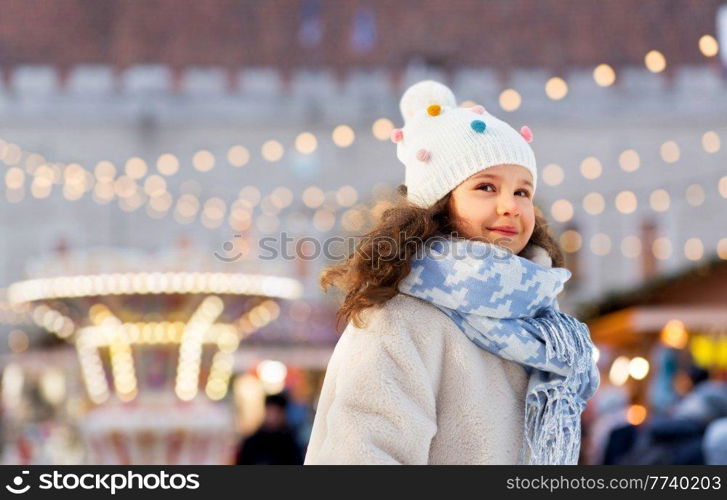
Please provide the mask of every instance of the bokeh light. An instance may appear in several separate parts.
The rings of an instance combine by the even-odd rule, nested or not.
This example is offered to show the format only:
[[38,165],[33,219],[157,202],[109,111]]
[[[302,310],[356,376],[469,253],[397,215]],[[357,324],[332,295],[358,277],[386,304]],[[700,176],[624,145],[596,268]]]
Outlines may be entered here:
[[551,207],[551,214],[555,220],[561,222],[565,222],[569,220],[573,217],[574,211],[572,204],[567,200],[561,199],[554,202]]
[[635,150],[631,149],[627,149],[620,154],[619,159],[619,164],[622,169],[627,172],[632,172],[638,169],[640,165],[640,159],[639,155]]
[[560,237],[560,243],[564,251],[568,253],[574,253],[580,250],[582,245],[582,238],[579,232],[575,230],[571,229],[564,231]]
[[703,134],[701,142],[703,149],[708,153],[713,154],[718,152],[721,147],[721,143],[719,135],[714,131],[708,131]]
[[546,82],[545,89],[546,94],[550,99],[555,100],[560,100],[567,96],[568,90],[568,86],[566,82],[562,78],[558,77],[552,77]]
[[599,193],[593,192],[586,195],[583,199],[583,208],[588,214],[595,215],[601,214],[604,210],[606,205],[604,197]]
[[646,68],[650,71],[654,73],[658,73],[664,71],[667,64],[666,59],[662,53],[657,50],[651,50],[645,55],[644,61]]
[[308,132],[303,132],[296,137],[295,142],[295,149],[302,154],[306,155],[311,154],[316,151],[318,144],[316,137],[312,133]]
[[377,139],[381,141],[385,141],[390,139],[391,132],[394,128],[393,124],[390,119],[384,118],[378,118],[374,123],[372,127],[372,133]]
[[520,107],[522,103],[522,99],[520,95],[516,90],[512,89],[507,89],[502,91],[499,97],[499,103],[502,109],[506,111],[511,112],[516,110]]
[[273,162],[277,162],[283,157],[284,153],[284,149],[281,143],[275,140],[267,140],[262,146],[261,150],[261,154],[266,161]]
[[335,145],[339,147],[344,148],[348,147],[354,142],[355,138],[355,134],[353,130],[350,126],[346,125],[339,125],[333,130],[332,135],[332,139]]
[[179,162],[178,158],[174,155],[170,153],[166,153],[159,156],[157,160],[156,165],[157,171],[163,175],[168,176],[173,175],[178,172],[179,168]]
[[680,157],[680,149],[677,143],[673,141],[667,141],[661,145],[660,150],[660,154],[663,160],[668,163],[674,163],[678,161]]
[[551,163],[547,165],[543,170],[542,175],[544,181],[547,185],[554,186],[558,185],[562,183],[564,179],[564,172],[563,168],[556,164]]
[[200,150],[195,153],[192,158],[193,167],[197,170],[201,172],[206,172],[212,169],[215,165],[215,157],[210,151],[206,150]]
[[606,64],[599,64],[594,70],[593,77],[596,82],[599,86],[606,87],[610,86],[614,83],[616,78],[616,74],[614,70],[610,65]]
[[602,171],[602,167],[601,163],[597,158],[593,157],[587,157],[581,162],[580,166],[580,170],[583,177],[587,179],[592,180],[597,178],[601,176]]
[[719,51],[719,45],[717,40],[711,35],[707,34],[700,37],[699,42],[699,48],[703,55],[707,57],[712,57],[717,55]]

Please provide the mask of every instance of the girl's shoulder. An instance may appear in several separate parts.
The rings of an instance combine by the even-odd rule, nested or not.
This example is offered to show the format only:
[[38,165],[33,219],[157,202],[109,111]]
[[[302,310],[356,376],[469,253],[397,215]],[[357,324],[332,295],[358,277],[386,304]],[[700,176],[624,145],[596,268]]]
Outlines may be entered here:
[[359,331],[388,335],[394,334],[399,335],[406,334],[420,337],[424,336],[429,337],[446,332],[456,326],[445,314],[429,302],[413,296],[401,293],[397,293],[394,297],[380,305],[365,310],[361,317],[365,323],[362,329],[357,328],[350,324],[349,328]]
[[409,295],[399,293],[381,305],[365,309],[362,318],[364,325],[358,328],[351,321],[343,332],[336,346],[331,362],[332,371],[336,372],[338,367],[344,372],[350,368],[354,362],[381,367],[385,366],[401,368],[416,366],[425,367],[432,381],[438,379],[447,349],[447,345],[452,338],[460,338],[451,334],[451,330],[458,328],[449,318],[430,303]]

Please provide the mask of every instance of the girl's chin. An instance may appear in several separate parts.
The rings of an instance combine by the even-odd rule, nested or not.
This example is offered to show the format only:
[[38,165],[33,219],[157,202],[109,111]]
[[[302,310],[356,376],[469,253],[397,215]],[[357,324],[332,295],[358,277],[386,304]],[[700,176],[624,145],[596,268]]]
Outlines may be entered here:
[[488,243],[501,246],[510,249],[514,253],[518,253],[522,248],[519,243],[512,238],[505,237],[500,235],[494,235],[486,234],[484,235],[470,236],[467,238]]
[[512,253],[517,254],[525,247],[521,245],[516,241],[507,239],[506,237],[499,237],[497,238],[489,238],[490,242],[496,245],[506,248],[512,252]]
[[500,245],[508,247],[517,245],[517,236],[507,236],[500,233],[495,232],[491,232],[485,236],[485,237],[492,242]]

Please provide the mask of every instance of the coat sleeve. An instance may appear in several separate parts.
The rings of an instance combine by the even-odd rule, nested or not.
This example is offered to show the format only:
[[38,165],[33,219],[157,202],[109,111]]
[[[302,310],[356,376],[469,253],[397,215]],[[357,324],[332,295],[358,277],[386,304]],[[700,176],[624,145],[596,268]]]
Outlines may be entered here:
[[358,329],[349,325],[340,338],[330,362],[323,386],[305,464],[424,464],[428,463],[430,443],[437,430],[435,405],[442,346],[420,330],[427,327],[418,321],[381,313],[374,318],[372,328]]

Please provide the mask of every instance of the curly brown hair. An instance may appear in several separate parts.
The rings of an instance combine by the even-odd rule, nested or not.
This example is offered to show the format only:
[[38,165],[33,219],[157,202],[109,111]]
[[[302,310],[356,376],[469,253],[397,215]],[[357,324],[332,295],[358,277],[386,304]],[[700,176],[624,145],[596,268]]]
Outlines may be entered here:
[[[429,208],[418,207],[406,199],[406,188],[403,184],[398,187],[399,198],[393,205],[385,210],[373,228],[366,232],[354,251],[343,261],[325,268],[321,274],[320,285],[326,293],[331,285],[339,288],[345,295],[343,303],[337,312],[337,330],[350,321],[359,328],[365,326],[361,314],[365,309],[383,304],[398,293],[398,283],[410,273],[412,258],[429,238],[436,236],[444,236],[458,233],[450,216],[451,191]],[[536,207],[534,230],[528,244],[518,255],[522,254],[533,244],[543,247],[551,257],[553,267],[563,267],[564,255],[556,240],[550,235],[547,222]]]

